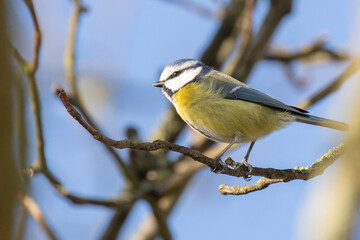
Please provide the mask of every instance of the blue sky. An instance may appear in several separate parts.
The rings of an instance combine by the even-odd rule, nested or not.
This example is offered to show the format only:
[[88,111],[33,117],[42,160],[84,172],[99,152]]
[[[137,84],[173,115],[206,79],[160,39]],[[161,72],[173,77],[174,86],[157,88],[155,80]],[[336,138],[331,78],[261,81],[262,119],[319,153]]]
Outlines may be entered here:
[[[131,126],[138,129],[143,140],[150,138],[152,128],[160,122],[164,110],[170,105],[158,89],[151,87],[165,65],[179,58],[199,58],[218,27],[218,21],[204,17],[173,4],[158,0],[106,1],[90,1],[84,1],[89,10],[81,19],[77,49],[77,69],[81,89],[88,107],[106,134],[115,139],[124,138],[125,128]],[[236,234],[245,239],[263,239],[272,236],[277,239],[296,239],[297,230],[300,223],[299,216],[313,189],[337,170],[333,165],[324,175],[307,182],[301,181],[274,185],[262,191],[243,196],[223,196],[218,193],[218,186],[223,183],[230,185],[248,184],[241,179],[211,173],[207,168],[197,174],[169,218],[170,227],[176,239],[231,239]],[[70,13],[72,8],[71,1],[36,0],[35,4],[43,34],[43,42],[38,79],[43,107],[43,117],[46,146],[46,153],[50,168],[70,191],[79,195],[105,198],[117,196],[122,190],[123,181],[112,160],[100,144],[96,142],[68,115],[63,107],[50,91],[51,84],[55,82],[67,87],[64,81],[63,56]],[[273,38],[273,43],[278,46],[296,49],[314,41],[324,34],[328,37],[330,46],[350,51],[356,50],[354,44],[358,5],[355,0],[343,1],[330,0],[306,1],[296,0],[294,4],[292,14],[286,17]],[[250,161],[256,166],[283,168],[308,165],[341,141],[342,134],[332,130],[299,124],[293,124],[286,129],[276,132],[255,144]],[[49,222],[61,239],[97,239],[104,230],[112,215],[112,210],[100,207],[74,205],[57,194],[42,175],[32,178],[31,190]],[[336,63],[308,65],[298,64],[294,65],[297,75],[309,77],[311,83],[300,89],[289,83],[281,64],[272,62],[261,62],[255,68],[247,82],[253,87],[269,94],[289,104],[294,105],[325,85],[342,71],[346,65]],[[32,29],[30,17],[22,1],[12,0],[9,4],[9,31],[12,35],[11,40],[27,58],[31,57]],[[345,84],[342,89],[310,109],[312,114],[347,122],[348,111],[342,105],[350,101],[355,83],[355,78]],[[145,202],[139,202],[132,213],[119,239],[127,239],[151,210]],[[25,239],[46,239],[41,228],[30,218]],[[28,108],[30,151],[30,159],[36,158],[33,125],[31,113]],[[255,12],[254,25],[258,27],[267,8],[267,1],[261,0]],[[245,146],[239,148],[231,154],[235,158],[242,158],[246,150]],[[212,1],[198,1],[212,10],[218,5]],[[186,130],[180,142],[186,145],[192,130]],[[118,151],[125,157],[127,151]]]

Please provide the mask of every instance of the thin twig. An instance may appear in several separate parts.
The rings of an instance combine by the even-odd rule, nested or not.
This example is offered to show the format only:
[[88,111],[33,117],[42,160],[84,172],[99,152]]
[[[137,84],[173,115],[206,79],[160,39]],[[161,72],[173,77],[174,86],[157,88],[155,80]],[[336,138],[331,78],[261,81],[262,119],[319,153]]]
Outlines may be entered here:
[[121,207],[117,209],[115,213],[107,227],[101,238],[103,240],[116,240],[120,230],[121,229],[134,205],[134,201],[125,207]]
[[287,64],[293,61],[299,61],[297,60],[305,61],[313,58],[317,55],[322,54],[328,58],[322,58],[316,60],[326,59],[335,60],[337,61],[346,60],[350,57],[345,52],[339,51],[334,50],[326,46],[326,42],[324,38],[320,38],[310,45],[302,48],[297,51],[290,52],[282,49],[277,49],[273,47],[267,49],[265,53],[264,59],[266,60],[279,61]]
[[[331,165],[344,154],[344,145],[343,143],[330,150],[310,166],[306,167],[297,167],[293,169],[286,169],[282,170],[272,169],[261,169],[260,174],[262,174],[261,171],[266,171],[266,173],[264,172],[263,176],[267,176],[262,178],[255,184],[247,186],[234,186],[234,187],[223,184],[219,186],[219,193],[226,195],[241,195],[256,191],[262,190],[272,184],[280,182],[286,182],[294,180],[308,180],[315,177],[320,175]],[[226,163],[236,168],[239,163],[235,163],[231,160]]]
[[41,44],[41,33],[35,9],[31,0],[24,0],[29,9],[32,20],[34,27],[34,33],[33,37],[34,39],[33,52],[33,56],[31,62],[27,62],[23,59],[18,51],[14,48],[12,48],[12,53],[13,51],[15,57],[24,71],[28,83],[29,89],[29,93],[31,101],[31,106],[33,113],[35,125],[36,137],[36,146],[38,155],[39,169],[47,169],[47,163],[46,163],[44,146],[43,131],[41,117],[41,106],[37,84],[36,80],[35,75],[38,69],[39,56],[40,52]]
[[284,182],[283,181],[282,179],[275,179],[261,178],[254,184],[246,186],[229,186],[225,184],[221,184],[219,187],[219,192],[224,195],[243,195],[252,192],[262,190],[268,187],[269,185],[280,182]]
[[94,199],[86,197],[80,197],[70,193],[61,185],[57,184],[56,190],[63,196],[71,201],[72,203],[80,205],[84,205],[88,204],[106,207],[113,208],[120,208],[118,207],[124,208],[128,206],[134,200],[130,199],[121,199],[121,198],[102,200],[98,199]]
[[31,61],[30,63],[29,61],[29,74],[33,76],[36,72],[38,68],[39,60],[39,55],[41,44],[42,35],[41,32],[36,13],[32,0],[24,0],[29,9],[34,26],[34,34],[33,57]]
[[24,195],[20,197],[21,202],[23,205],[34,219],[42,228],[49,238],[50,239],[54,240],[58,239],[55,234],[53,230],[52,230],[47,222],[44,217],[40,208],[36,202],[29,196],[28,195]]
[[74,9],[72,15],[71,15],[69,31],[64,56],[65,74],[70,86],[72,91],[72,95],[78,96],[78,90],[76,77],[75,66],[75,48],[76,38],[78,30],[79,19],[81,14],[82,13],[86,11],[86,9],[82,4],[80,0],[74,0]]

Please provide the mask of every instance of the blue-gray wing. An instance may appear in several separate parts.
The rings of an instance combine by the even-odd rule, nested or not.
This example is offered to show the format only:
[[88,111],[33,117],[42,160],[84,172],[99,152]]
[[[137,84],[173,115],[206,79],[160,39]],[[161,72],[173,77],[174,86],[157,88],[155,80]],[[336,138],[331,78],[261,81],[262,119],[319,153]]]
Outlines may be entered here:
[[277,110],[289,111],[287,112],[303,115],[307,115],[307,111],[296,107],[287,105],[272,97],[268,95],[256,90],[246,86],[238,86],[234,85],[230,86],[228,84],[223,90],[227,92],[226,93],[225,98],[228,99],[248,101],[272,108],[279,109]]
[[227,99],[240,100],[247,101],[259,104],[268,107],[284,111],[287,111],[295,115],[305,116],[309,116],[307,111],[296,107],[287,105],[272,97],[266,94],[256,90],[249,87],[245,84],[223,73],[217,71],[213,71],[203,79],[212,87],[218,89],[222,92],[224,97]]

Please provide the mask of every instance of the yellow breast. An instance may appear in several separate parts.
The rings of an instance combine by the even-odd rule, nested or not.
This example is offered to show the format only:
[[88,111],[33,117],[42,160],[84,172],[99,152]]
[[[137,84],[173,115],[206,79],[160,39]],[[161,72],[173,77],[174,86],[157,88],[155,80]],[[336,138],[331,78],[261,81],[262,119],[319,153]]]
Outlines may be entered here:
[[225,99],[221,92],[215,90],[204,84],[194,83],[190,83],[173,95],[173,102],[180,116],[194,129],[213,140],[223,142],[229,142],[233,141],[235,136],[239,137],[242,140],[239,142],[246,142],[253,141],[285,126],[284,119],[287,119],[288,114],[257,104],[245,101]]

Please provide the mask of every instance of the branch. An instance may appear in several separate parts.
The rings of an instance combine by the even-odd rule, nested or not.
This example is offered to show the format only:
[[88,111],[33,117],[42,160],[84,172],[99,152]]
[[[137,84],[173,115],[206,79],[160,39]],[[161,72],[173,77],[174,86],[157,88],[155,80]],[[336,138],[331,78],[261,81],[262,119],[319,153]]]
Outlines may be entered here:
[[29,74],[33,76],[36,72],[38,68],[39,60],[39,54],[41,45],[41,41],[42,37],[41,32],[38,21],[34,6],[32,0],[24,0],[29,9],[34,26],[34,35],[33,56],[32,61],[28,63],[29,65]]
[[[234,187],[223,184],[219,186],[219,193],[226,195],[240,195],[249,193],[255,191],[261,190],[265,188],[274,183],[283,182],[287,182],[295,180],[308,180],[315,177],[320,175],[331,165],[339,158],[344,154],[344,144],[341,144],[336,147],[330,150],[310,166],[306,167],[297,167],[293,169],[288,169],[280,170],[268,168],[269,169],[257,169],[258,173],[252,174],[257,176],[261,175],[266,177],[260,179],[256,184],[247,186],[234,186]],[[240,163],[235,162],[228,158],[226,161],[228,165],[232,166],[236,168]]]
[[37,173],[42,173],[51,184],[57,192],[75,204],[85,205],[86,204],[90,204],[112,208],[125,207],[129,204],[135,199],[135,195],[129,196],[124,196],[120,198],[110,199],[106,200],[94,199],[85,197],[81,197],[71,193],[67,190],[51,172],[49,169],[40,169],[39,162],[31,167],[27,167],[25,170],[30,176]]
[[10,49],[14,57],[17,61],[24,72],[28,83],[29,89],[29,93],[31,101],[31,107],[33,112],[36,134],[36,145],[38,156],[37,160],[39,163],[38,168],[47,170],[47,165],[45,157],[44,144],[42,124],[41,117],[41,106],[37,84],[35,76],[38,68],[39,57],[41,44],[41,33],[35,10],[32,0],[24,0],[24,1],[28,8],[34,25],[34,34],[33,57],[31,61],[27,62],[21,55],[15,47],[10,44]]
[[[224,14],[225,16],[219,28],[206,50],[204,51],[200,60],[206,64],[206,65],[210,66],[215,69],[219,69],[223,63],[224,59],[219,61],[219,54],[221,54],[223,47],[227,40],[237,36],[239,28],[236,26],[239,24],[239,20],[242,20],[242,13],[245,7],[245,1],[232,0],[225,9]],[[236,45],[234,39],[232,46]]]
[[326,40],[320,37],[316,42],[297,51],[293,52],[289,52],[285,50],[281,49],[269,48],[265,53],[264,59],[267,60],[279,61],[285,63],[283,64],[288,64],[293,61],[297,61],[301,60],[304,61],[308,60],[313,59],[317,56],[321,53],[327,59],[339,61],[343,60],[347,60],[349,56],[345,52],[337,51],[325,46]]
[[241,81],[245,81],[258,60],[263,56],[266,47],[272,35],[277,28],[281,21],[287,14],[291,12],[292,0],[271,0],[270,8],[257,34],[253,38],[249,40],[243,52],[241,50],[239,55],[233,64],[231,74],[233,77]]
[[264,178],[259,179],[256,184],[249,185],[245,186],[229,186],[225,184],[221,184],[219,187],[219,192],[224,195],[243,195],[252,192],[261,190],[267,188],[269,185],[280,182],[284,182],[283,181],[282,179],[270,179],[266,178],[262,177]]
[[[128,148],[132,149],[150,151],[155,151],[161,149],[169,150],[181,153],[192,158],[196,161],[203,163],[213,169],[215,168],[219,169],[221,167],[218,161],[202,154],[201,152],[175,144],[160,140],[156,140],[152,142],[146,142],[142,143],[134,142],[126,139],[117,141],[111,139],[105,136],[87,123],[84,120],[71,104],[64,90],[62,89],[57,89],[56,91],[63,104],[66,108],[70,115],[82,125],[95,139],[108,145],[120,149]],[[319,161],[308,168],[289,169],[281,170],[270,168],[260,168],[254,167],[252,171],[252,175],[257,176],[262,176],[273,179],[283,179],[284,181],[288,181],[296,179],[301,179],[306,180],[313,177],[314,172],[313,169],[320,170],[318,169],[323,169],[322,166],[327,166],[328,161],[326,157],[324,157],[324,161]],[[225,162],[233,168],[225,167],[222,173],[227,175],[239,177],[247,177],[247,167],[236,162],[229,158]],[[334,161],[341,156],[343,145],[333,149],[331,153],[325,154],[327,155],[333,156],[329,159]]]
[[131,204],[132,200],[132,199],[121,198],[104,200],[96,199],[81,197],[75,195],[68,192],[65,188],[58,184],[56,188],[57,191],[63,196],[68,199],[73,203],[75,204],[84,205],[88,204],[106,207],[113,208],[124,208]]
[[133,202],[126,207],[121,207],[117,209],[108,226],[101,238],[103,240],[113,240],[117,239],[118,234],[134,205],[134,202]]
[[20,195],[20,200],[23,205],[34,219],[42,228],[49,238],[50,239],[54,240],[58,239],[44,218],[44,217],[40,208],[36,202],[30,197],[27,195],[22,195],[21,197]]
[[82,13],[86,11],[86,9],[82,4],[80,0],[74,0],[74,10],[70,20],[70,25],[67,42],[65,50],[64,59],[65,70],[65,74],[70,86],[72,91],[72,95],[73,95],[77,96],[78,94],[77,82],[76,78],[75,69],[75,46],[78,26],[79,20],[81,13]]

